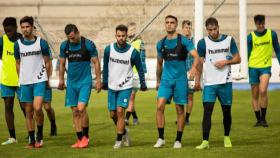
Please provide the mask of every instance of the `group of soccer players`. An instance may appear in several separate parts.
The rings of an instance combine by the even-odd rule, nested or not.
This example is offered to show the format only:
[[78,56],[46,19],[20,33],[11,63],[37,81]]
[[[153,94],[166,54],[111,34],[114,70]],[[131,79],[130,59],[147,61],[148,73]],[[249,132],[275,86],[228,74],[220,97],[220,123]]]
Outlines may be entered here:
[[[233,147],[229,136],[232,122],[231,112],[232,98],[232,88],[231,65],[240,63],[241,59],[235,41],[232,36],[219,33],[219,25],[216,18],[211,17],[206,20],[205,25],[208,35],[199,41],[196,51],[191,34],[191,22],[187,20],[182,22],[183,35],[177,33],[178,19],[172,15],[167,15],[165,19],[166,36],[157,43],[157,55],[156,88],[158,92],[157,99],[156,122],[158,130],[158,138],[154,147],[159,148],[165,145],[164,133],[165,121],[164,111],[166,105],[173,99],[176,105],[177,119],[177,133],[173,148],[182,148],[182,137],[185,124],[188,124],[193,102],[193,92],[202,88],[200,81],[203,80],[203,103],[204,111],[202,125],[202,143],[196,149],[209,149],[209,138],[211,126],[211,117],[216,99],[219,99],[223,113],[224,137],[224,147]],[[108,91],[108,109],[112,120],[116,127],[116,140],[113,148],[117,149],[123,146],[130,146],[129,130],[125,126],[129,124],[129,116],[133,115],[133,124],[139,124],[134,106],[134,102],[137,89],[133,88],[139,84],[141,92],[147,90],[145,79],[146,68],[145,61],[145,51],[143,42],[140,37],[135,36],[136,23],[129,23],[129,25],[118,25],[115,30],[116,41],[105,47],[103,59],[103,72],[101,78],[101,68],[97,50],[94,42],[82,36],[75,24],[67,24],[64,30],[67,40],[63,41],[60,47],[59,83],[57,88],[61,90],[66,89],[65,106],[71,107],[74,127],[77,139],[71,148],[87,148],[90,140],[89,133],[89,117],[87,111],[88,102],[91,94],[92,85],[91,62],[95,70],[94,86],[98,94],[102,89]],[[1,94],[5,104],[5,115],[10,137],[3,145],[11,144],[17,142],[15,133],[13,108],[15,92],[17,95],[26,120],[29,142],[26,148],[39,148],[43,146],[43,133],[44,115],[41,107],[45,106],[51,123],[51,135],[57,135],[54,111],[51,107],[51,91],[49,83],[52,69],[50,49],[46,41],[36,35],[33,17],[27,16],[20,19],[21,34],[17,33],[16,19],[8,16],[3,22],[5,34],[0,39],[0,44],[2,64],[1,85]],[[276,32],[265,28],[265,15],[256,15],[254,18],[257,29],[248,36],[249,71],[250,83],[252,87],[253,106],[257,120],[256,126],[268,127],[265,117],[267,105],[267,88],[271,72],[272,51],[275,51],[278,60],[280,63],[280,50]],[[188,85],[188,80],[195,82],[194,88]],[[66,61],[68,62],[67,69],[67,79],[65,83]],[[188,107],[185,114],[184,107],[187,103]],[[37,126],[37,132],[35,137],[35,121]],[[127,112],[125,117],[126,108]]]
[[[51,136],[57,135],[54,110],[51,106],[52,92],[47,83],[51,68],[50,59],[50,51],[47,42],[39,37],[35,36],[34,27],[34,21],[32,17],[25,17],[20,20],[20,25],[22,30],[22,34],[17,32],[17,23],[15,18],[11,17],[6,17],[3,22],[3,25],[5,33],[0,41],[2,65],[1,84],[1,95],[4,100],[6,121],[10,135],[10,138],[1,144],[4,145],[12,144],[17,142],[14,123],[14,114],[13,109],[15,93],[16,93],[26,120],[26,126],[28,130],[28,136],[30,143],[27,147],[41,147],[43,144],[43,127],[44,117],[42,107],[43,105],[46,110],[51,123]],[[34,121],[36,120],[38,130],[36,136],[36,142],[35,139],[35,126]]]

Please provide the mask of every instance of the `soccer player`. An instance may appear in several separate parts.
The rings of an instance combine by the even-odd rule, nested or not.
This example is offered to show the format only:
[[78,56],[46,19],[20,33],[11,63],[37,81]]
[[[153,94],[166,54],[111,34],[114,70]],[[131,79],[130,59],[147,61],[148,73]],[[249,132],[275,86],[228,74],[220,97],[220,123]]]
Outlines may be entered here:
[[205,24],[208,36],[201,39],[198,43],[197,49],[200,57],[201,57],[201,64],[203,61],[205,65],[204,70],[205,75],[204,76],[203,104],[204,111],[202,125],[203,140],[201,144],[195,148],[198,149],[205,149],[209,148],[209,142],[208,142],[211,126],[211,118],[216,98],[218,98],[222,108],[223,114],[224,136],[224,147],[232,147],[231,141],[229,136],[232,120],[231,116],[232,94],[232,86],[231,65],[234,64],[240,63],[241,59],[234,39],[231,36],[222,34],[219,33],[219,27],[218,22],[216,18],[211,17],[206,20]]
[[[5,34],[1,37],[0,38],[0,57],[2,61],[1,87],[1,95],[4,100],[5,108],[5,117],[10,136],[7,141],[3,142],[2,145],[6,145],[10,144],[17,143],[14,121],[14,111],[13,113],[14,101],[15,93],[17,93],[17,97],[19,101],[20,89],[18,86],[18,77],[16,69],[16,62],[14,56],[14,44],[19,38],[23,38],[21,34],[17,32],[17,25],[16,18],[12,17],[8,17],[4,19],[3,24]],[[25,117],[25,112],[23,104],[19,103]]]
[[[135,38],[136,32],[136,26],[137,26],[135,22],[132,22],[128,24],[128,43],[129,43],[140,53],[140,57],[142,65],[142,68],[145,74],[147,72],[146,65],[146,57],[144,45],[143,41],[140,36],[136,37]],[[126,111],[126,120],[125,118],[126,125],[129,125],[129,120],[131,113],[133,117],[133,125],[137,125],[139,123],[135,108],[135,99],[138,88],[133,88],[130,98],[129,105]],[[134,82],[139,83],[139,77],[137,73],[136,67],[134,65],[133,69],[134,75],[133,74],[134,80]]]
[[[55,119],[55,114],[54,110],[51,105],[52,97],[52,89],[49,87],[47,87],[43,98],[43,106],[45,110],[47,113],[47,115],[49,119],[51,125],[50,136],[56,136],[57,134],[57,129]],[[38,36],[38,35],[40,36],[38,32],[37,31],[36,27],[34,25],[34,30],[33,30],[35,35]],[[52,63],[50,60],[50,77],[52,74]],[[52,61],[52,55],[50,50],[50,58]]]
[[[173,148],[182,148],[181,140],[185,123],[184,106],[187,102],[186,95],[187,97],[187,88],[186,65],[186,59],[188,54],[191,54],[194,58],[194,63],[190,71],[190,78],[193,79],[196,74],[200,74],[200,71],[197,71],[199,66],[199,58],[197,52],[194,47],[193,43],[184,36],[175,32],[178,25],[178,21],[176,17],[172,15],[165,16],[165,26],[167,35],[157,43],[157,84],[156,86],[158,90],[156,119],[158,131],[158,139],[154,147],[157,148],[163,147],[165,143],[164,136],[164,132],[165,118],[164,113],[166,102],[170,100],[172,96],[176,105],[177,117],[177,135]],[[199,78],[197,78],[196,83],[196,88],[199,88]],[[164,65],[162,68],[163,62],[164,60]]]
[[[188,100],[188,103],[186,107],[186,115],[185,124],[188,125],[189,125],[189,118],[191,114],[193,106],[193,97],[194,89],[193,89],[188,86],[188,92],[187,96]],[[192,31],[192,22],[188,20],[184,20],[182,23],[182,27],[183,35],[185,35],[189,40],[193,42]],[[193,56],[189,55],[188,55],[186,60],[186,65],[187,75],[192,66],[194,61]],[[190,80],[189,78],[187,79]],[[186,76],[188,77],[190,76]]]
[[[25,107],[26,115],[26,122],[30,140],[29,145],[25,148],[39,148],[43,146],[43,131],[44,115],[42,110],[42,106],[43,98],[45,91],[46,87],[48,87],[48,79],[50,72],[50,60],[49,47],[46,41],[37,36],[33,34],[34,25],[34,21],[33,17],[25,16],[20,20],[20,24],[23,36],[23,38],[18,40],[17,41],[14,46],[14,53],[16,60],[17,71],[19,76],[19,81],[21,89],[20,101],[24,103]],[[37,128],[38,129],[35,143],[35,134],[34,119],[36,120]]]
[[129,136],[128,131],[125,127],[125,110],[128,106],[130,97],[132,92],[133,84],[133,67],[135,64],[140,80],[140,90],[145,91],[147,90],[144,74],[139,53],[136,49],[131,46],[130,44],[126,43],[127,39],[127,34],[128,28],[124,25],[117,25],[115,35],[117,42],[111,44],[106,47],[104,51],[103,66],[103,89],[108,90],[108,108],[110,112],[110,116],[115,124],[117,132],[117,136],[115,144],[113,148],[117,149],[122,147],[123,145],[130,146],[130,140]]
[[257,121],[255,127],[259,126],[268,127],[268,124],[266,120],[266,113],[268,104],[267,87],[268,89],[269,80],[271,75],[272,57],[272,53],[274,49],[277,59],[280,64],[280,49],[276,32],[270,29],[265,28],[265,15],[255,15],[254,19],[256,30],[250,33],[247,38],[248,49],[249,81],[251,85],[252,97],[252,105]]
[[66,59],[68,60],[67,77],[67,84],[65,102],[66,107],[70,107],[72,111],[73,117],[73,121],[75,128],[76,133],[78,138],[75,144],[72,145],[72,148],[84,148],[88,147],[89,143],[89,117],[87,111],[87,107],[88,103],[91,93],[92,84],[91,61],[94,65],[96,77],[95,87],[98,93],[100,92],[101,88],[101,78],[100,63],[98,57],[98,53],[95,44],[90,40],[80,35],[80,33],[76,25],[72,24],[67,24],[64,29],[67,39],[67,40],[61,43],[60,50],[60,55],[59,78],[59,84],[58,88],[62,90],[64,89],[65,85],[64,75],[65,71],[65,65]]

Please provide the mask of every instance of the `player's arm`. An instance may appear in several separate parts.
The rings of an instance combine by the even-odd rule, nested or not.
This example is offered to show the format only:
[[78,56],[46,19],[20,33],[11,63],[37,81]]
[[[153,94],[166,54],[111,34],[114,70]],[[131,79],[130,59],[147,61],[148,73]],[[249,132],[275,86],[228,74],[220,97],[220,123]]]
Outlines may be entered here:
[[194,62],[190,71],[190,78],[191,80],[194,76],[195,77],[197,82],[198,81],[200,80],[201,71],[202,71],[201,67],[202,63],[200,61],[198,53],[196,50],[197,49],[194,49],[190,52],[189,52],[193,57],[194,58]]
[[104,51],[103,61],[103,65],[102,80],[102,89],[107,90],[108,88],[108,67],[110,52],[110,45],[106,47]]
[[95,88],[96,88],[98,94],[100,92],[102,87],[101,80],[101,72],[100,63],[97,55],[96,57],[92,57],[91,60],[91,61],[94,65],[96,78]]
[[144,43],[141,39],[140,50],[140,55],[142,66],[144,73],[147,73],[146,60],[146,52],[144,47]]
[[252,37],[251,32],[247,37],[247,59],[249,60],[251,54],[252,48]]
[[4,38],[0,37],[0,60],[2,60],[3,46],[3,39]]
[[135,48],[131,56],[132,66],[131,64],[132,68],[135,64],[136,69],[137,69],[140,81],[140,88],[142,91],[146,91],[147,89],[146,83],[145,81],[145,77],[141,61],[140,56],[140,55]]
[[232,54],[232,58],[229,58],[225,60],[218,61],[214,63],[215,66],[220,69],[224,68],[225,65],[228,65],[237,64],[241,62],[241,58],[239,54],[238,49],[236,45],[235,41],[232,37],[231,41],[230,50],[231,52],[230,53]]
[[18,76],[19,76],[20,70],[20,58],[19,47],[18,42],[15,42],[14,47],[14,56],[16,60],[16,68]]
[[[41,39],[40,43],[42,52],[45,65],[48,79],[51,79],[50,78],[51,70],[50,65],[51,67],[50,62],[50,52],[49,47],[46,41],[42,39]],[[47,87],[49,87],[49,80],[47,82]]]
[[64,51],[65,47],[65,42],[61,44],[60,48],[60,52],[59,65],[60,63],[59,68],[59,82],[58,89],[63,90],[65,87],[65,81],[64,76],[65,70],[66,56]]
[[158,42],[156,47],[157,51],[157,60],[156,75],[156,90],[158,90],[161,80],[162,73],[163,69],[163,59],[161,50],[162,44],[162,40]]
[[276,32],[272,31],[272,35],[273,47],[277,58],[279,65],[280,63],[280,48],[277,35]]
[[101,71],[100,64],[98,56],[98,54],[95,44],[91,41],[87,39],[86,40],[86,47],[89,53],[91,58],[91,62],[94,64],[95,72],[96,77],[95,88],[97,91],[98,94],[101,90],[102,85],[101,82]]
[[51,75],[51,66],[50,57],[48,56],[43,56],[44,61],[45,63],[48,80],[47,83],[47,87],[50,87],[49,82]]
[[200,66],[201,68],[200,64],[201,64],[199,60],[199,56],[197,50],[196,50],[192,41],[187,39],[186,37],[183,37],[183,41],[182,39],[184,46],[185,44],[185,48],[190,54],[191,55],[192,55],[194,59],[194,63],[193,63],[192,67],[189,72],[190,74],[190,79],[193,79],[195,76],[195,89],[199,89],[200,87],[200,78],[202,69],[201,71]]

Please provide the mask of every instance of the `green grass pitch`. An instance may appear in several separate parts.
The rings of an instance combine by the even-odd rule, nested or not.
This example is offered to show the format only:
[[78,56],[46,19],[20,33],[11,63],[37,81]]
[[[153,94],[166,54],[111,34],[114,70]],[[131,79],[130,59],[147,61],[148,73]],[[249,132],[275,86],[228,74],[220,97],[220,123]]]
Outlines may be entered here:
[[[176,127],[175,123],[176,117],[174,105],[167,105],[165,113],[166,119],[165,136],[166,144],[164,148],[154,150],[153,146],[157,139],[157,130],[155,121],[156,103],[156,91],[139,92],[136,101],[136,107],[140,123],[138,126],[129,126],[132,142],[132,146],[116,150],[112,148],[115,140],[115,128],[112,121],[110,120],[107,108],[107,93],[103,91],[100,95],[93,91],[88,108],[90,119],[90,146],[86,149],[71,149],[71,145],[75,142],[76,137],[73,129],[71,109],[64,107],[64,92],[54,90],[52,104],[55,109],[58,129],[58,136],[54,137],[49,137],[50,128],[50,124],[45,113],[44,138],[44,147],[40,149],[25,149],[24,146],[27,145],[25,121],[17,102],[15,104],[15,117],[16,132],[19,143],[14,145],[4,146],[0,146],[0,158],[46,158],[103,158],[107,157],[114,158],[164,158],[179,158],[188,157],[192,158],[199,157],[228,157],[226,158],[235,157],[268,157],[280,157],[280,115],[279,90],[269,91],[269,106],[267,116],[267,120],[269,124],[269,128],[257,127],[259,128],[252,127],[255,122],[255,117],[251,107],[251,95],[250,91],[234,91],[234,97],[232,111],[233,122],[230,136],[233,144],[233,148],[227,149],[223,147],[223,135],[222,114],[220,105],[216,103],[212,118],[212,128],[210,136],[210,150],[196,151],[195,146],[201,144],[201,124],[203,112],[201,98],[201,92],[195,93],[194,105],[193,112],[190,119],[192,125],[185,127],[182,142],[183,148],[178,150],[172,148],[176,135]],[[1,101],[0,110],[0,142],[5,141],[8,136],[8,133],[4,117],[4,108],[3,101]]]

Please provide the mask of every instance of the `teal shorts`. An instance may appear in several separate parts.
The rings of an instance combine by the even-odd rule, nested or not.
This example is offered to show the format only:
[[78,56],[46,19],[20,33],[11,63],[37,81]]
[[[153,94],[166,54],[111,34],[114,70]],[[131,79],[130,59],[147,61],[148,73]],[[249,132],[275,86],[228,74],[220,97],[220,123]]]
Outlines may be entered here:
[[88,102],[90,98],[92,86],[92,85],[91,81],[90,83],[78,84],[67,84],[66,93],[66,99],[65,106],[70,107],[77,106],[79,102],[80,103],[88,104]]
[[46,81],[42,82],[32,84],[24,85],[19,86],[21,87],[20,94],[20,101],[23,102],[32,103],[34,99],[34,97],[40,96],[43,97],[45,93],[46,87]]
[[52,89],[50,88],[46,88],[43,100],[45,102],[51,102],[52,100]]
[[130,88],[128,89],[116,91],[111,89],[108,90],[108,109],[109,111],[113,111],[117,110],[117,106],[118,106],[122,107],[126,109],[128,106],[130,98],[132,92],[132,88]]
[[6,86],[2,84],[1,85],[1,96],[2,98],[9,97],[14,97],[15,95],[16,94],[17,94],[17,98],[19,99],[20,93],[20,88],[15,86]]
[[180,81],[172,80],[161,80],[158,91],[158,95],[157,98],[165,98],[167,101],[167,103],[171,103],[170,102],[173,97],[175,104],[182,105],[186,105],[187,103],[187,96],[188,92],[187,83],[185,80],[178,80]]
[[259,84],[260,82],[260,76],[265,75],[263,74],[267,74],[271,76],[271,67],[263,68],[250,68],[249,66],[249,83],[252,84]]
[[219,102],[220,100],[221,105],[232,105],[232,84],[230,81],[230,83],[215,85],[204,86],[203,95],[203,102],[214,102],[216,101],[216,97],[218,97]]

